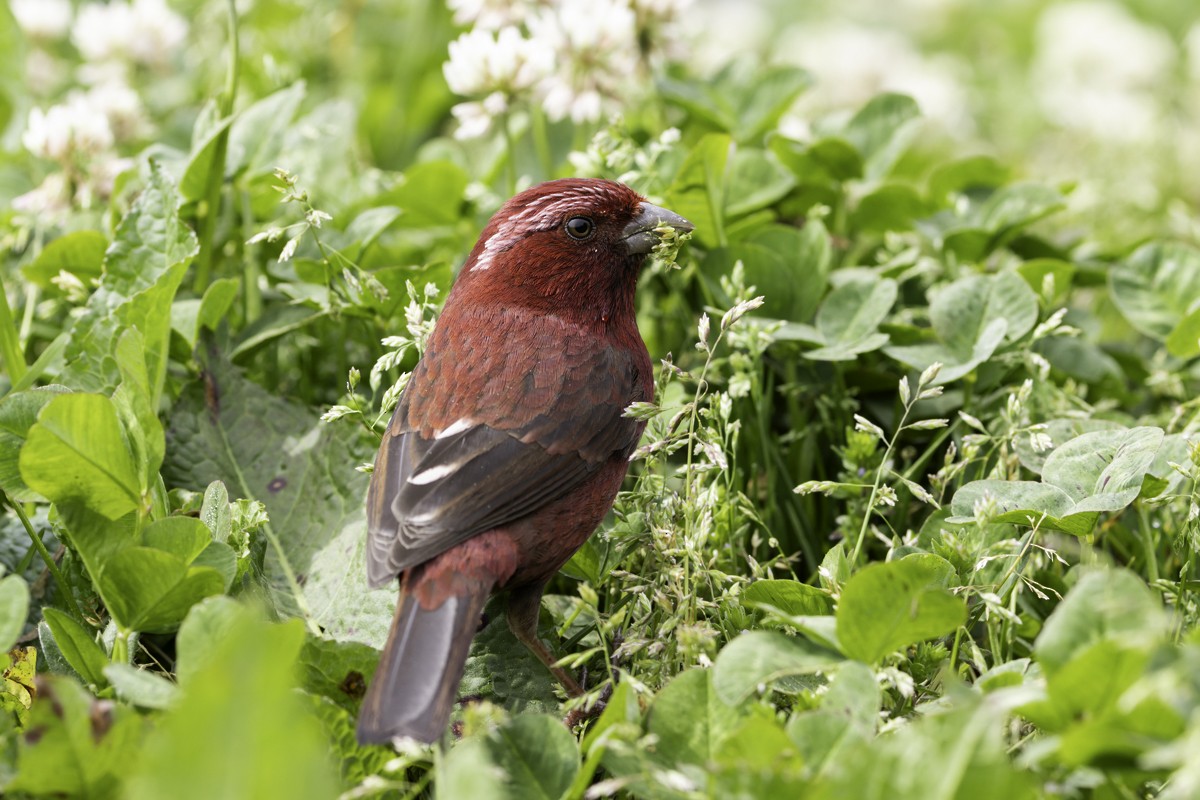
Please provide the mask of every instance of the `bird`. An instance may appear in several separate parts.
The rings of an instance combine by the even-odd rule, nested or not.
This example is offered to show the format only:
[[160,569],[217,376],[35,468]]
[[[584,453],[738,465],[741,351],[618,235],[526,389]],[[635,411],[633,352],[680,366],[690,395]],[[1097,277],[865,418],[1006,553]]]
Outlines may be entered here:
[[432,744],[445,735],[470,646],[489,596],[505,594],[507,625],[573,695],[582,691],[537,635],[540,602],[547,583],[593,533],[612,506],[646,424],[625,414],[631,403],[653,400],[653,365],[636,323],[635,292],[641,267],[668,227],[686,235],[693,224],[618,182],[596,179],[560,179],[538,184],[509,198],[488,222],[457,277],[381,440],[367,495],[366,569],[369,587],[380,588],[398,581],[399,595],[389,634],[360,710],[356,736],[361,743],[384,743],[405,737]]

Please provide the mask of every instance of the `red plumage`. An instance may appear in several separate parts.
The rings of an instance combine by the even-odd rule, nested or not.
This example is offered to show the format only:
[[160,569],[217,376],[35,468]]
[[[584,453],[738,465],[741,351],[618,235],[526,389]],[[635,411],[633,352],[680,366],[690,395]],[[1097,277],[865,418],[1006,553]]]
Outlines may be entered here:
[[[645,425],[622,415],[628,404],[653,398],[651,361],[635,324],[634,297],[638,273],[663,224],[685,232],[693,226],[677,215],[650,204],[630,188],[607,180],[559,180],[538,185],[510,199],[486,226],[460,274],[382,441],[368,496],[368,578],[373,587],[401,578],[396,617],[358,721],[359,741],[377,742],[403,735],[434,742],[444,732],[483,604],[494,591],[507,592],[509,626],[549,667],[554,658],[536,636],[540,600],[545,584],[593,532],[611,505]],[[565,671],[550,667],[571,691],[579,688]]]

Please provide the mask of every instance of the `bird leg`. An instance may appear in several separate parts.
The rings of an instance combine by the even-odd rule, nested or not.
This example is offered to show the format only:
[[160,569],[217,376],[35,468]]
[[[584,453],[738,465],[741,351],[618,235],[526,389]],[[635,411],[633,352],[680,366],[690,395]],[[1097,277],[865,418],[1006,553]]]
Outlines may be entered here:
[[538,623],[540,615],[540,601],[546,584],[542,583],[531,586],[514,589],[509,594],[506,617],[510,629],[516,638],[521,642],[542,661],[571,697],[581,697],[585,692],[576,679],[564,669],[556,665],[557,660],[546,645],[538,637]]

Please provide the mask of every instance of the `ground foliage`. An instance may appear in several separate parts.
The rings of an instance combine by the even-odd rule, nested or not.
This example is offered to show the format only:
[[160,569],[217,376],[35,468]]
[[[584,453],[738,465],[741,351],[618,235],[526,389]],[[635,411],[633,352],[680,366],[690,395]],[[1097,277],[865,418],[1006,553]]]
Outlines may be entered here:
[[[1200,639],[1198,620],[1200,250],[1151,214],[1125,239],[1080,221],[1071,191],[933,131],[913,98],[893,92],[796,124],[795,102],[813,87],[804,69],[737,60],[725,66],[645,58],[646,82],[606,97],[621,114],[603,122],[560,120],[518,94],[483,138],[451,139],[453,98],[437,69],[456,30],[449,11],[418,1],[312,13],[272,0],[228,23],[226,4],[193,2],[193,49],[133,63],[127,78],[144,99],[138,126],[100,148],[77,127],[61,149],[20,137],[30,109],[65,97],[84,45],[18,29],[0,9],[6,60],[0,118],[9,131],[0,177],[4,293],[0,294],[0,485],[6,514],[0,519],[0,785],[8,797],[526,797],[1193,798],[1200,790]],[[356,746],[352,723],[390,621],[392,593],[365,588],[363,494],[374,445],[455,273],[485,220],[515,187],[567,173],[619,178],[697,224],[689,243],[657,253],[640,286],[639,322],[659,367],[655,400],[629,409],[650,424],[614,513],[555,581],[543,607],[543,631],[591,691],[568,702],[491,606],[468,663],[463,702],[444,748]],[[60,70],[33,86],[24,72],[47,62]]]

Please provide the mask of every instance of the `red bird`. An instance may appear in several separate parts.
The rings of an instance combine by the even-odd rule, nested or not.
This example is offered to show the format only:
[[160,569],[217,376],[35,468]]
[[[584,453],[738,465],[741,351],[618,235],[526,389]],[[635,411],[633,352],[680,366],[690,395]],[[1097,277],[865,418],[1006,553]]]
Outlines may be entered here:
[[400,593],[393,624],[358,720],[358,741],[375,744],[402,735],[433,743],[445,732],[472,639],[488,596],[502,590],[508,594],[507,621],[513,631],[571,691],[579,689],[536,635],[540,601],[546,583],[596,529],[613,502],[645,424],[622,416],[629,403],[653,399],[652,363],[636,326],[634,296],[639,271],[663,224],[685,233],[694,227],[679,215],[651,204],[627,186],[612,181],[571,179],[542,183],[511,198],[488,223],[460,273],[381,443],[368,495],[368,581],[376,589],[399,577]]

